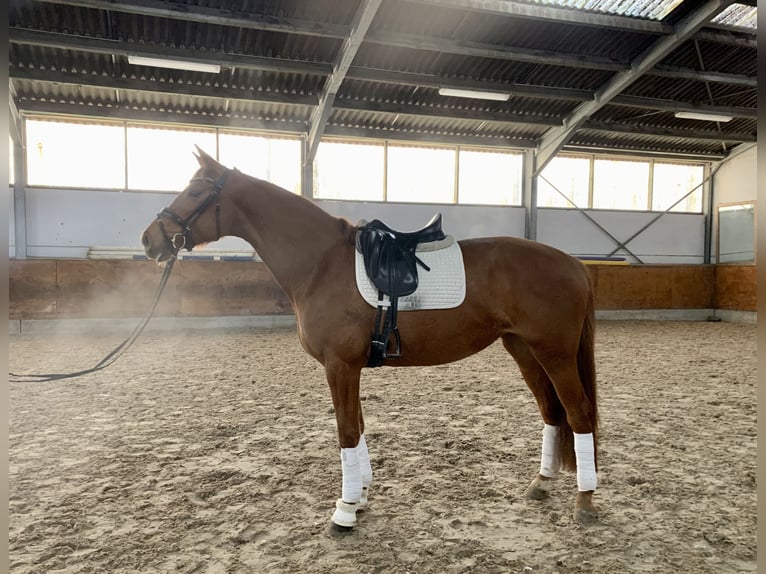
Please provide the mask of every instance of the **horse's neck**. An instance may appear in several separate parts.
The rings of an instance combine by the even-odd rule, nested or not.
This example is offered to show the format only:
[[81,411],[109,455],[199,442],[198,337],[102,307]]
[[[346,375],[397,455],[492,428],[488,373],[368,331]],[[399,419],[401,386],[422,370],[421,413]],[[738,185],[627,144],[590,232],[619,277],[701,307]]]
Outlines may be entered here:
[[312,203],[266,182],[250,178],[250,182],[239,187],[234,197],[235,211],[231,233],[249,242],[290,297],[295,298],[307,287],[321,260],[329,250],[341,244],[347,236],[348,228],[342,221],[328,214]]

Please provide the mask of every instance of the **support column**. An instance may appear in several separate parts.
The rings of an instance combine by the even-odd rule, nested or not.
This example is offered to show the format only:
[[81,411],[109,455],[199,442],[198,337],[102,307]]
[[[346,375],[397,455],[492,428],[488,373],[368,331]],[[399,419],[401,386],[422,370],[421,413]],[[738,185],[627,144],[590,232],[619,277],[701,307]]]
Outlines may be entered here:
[[301,163],[302,167],[301,190],[301,195],[308,199],[313,199],[313,158],[308,159],[309,144],[305,136],[301,141]]
[[535,154],[533,150],[526,150],[524,157],[522,198],[522,204],[525,210],[525,229],[524,238],[532,240],[537,240],[537,178],[535,177],[536,159]]
[[[703,185],[702,192],[702,209],[704,217],[704,243],[703,264],[710,264],[712,260],[714,233],[714,228],[713,223],[715,214],[714,203],[714,180],[711,176],[711,168],[707,164],[704,168],[703,176],[704,180],[708,180],[707,184]],[[716,252],[716,260],[718,255]]]
[[25,147],[23,143],[23,120],[20,125],[16,125],[16,129],[11,130],[14,148],[14,165],[10,167],[14,170],[14,187],[13,192],[14,206],[15,254],[16,259],[27,259],[26,193],[25,152]]

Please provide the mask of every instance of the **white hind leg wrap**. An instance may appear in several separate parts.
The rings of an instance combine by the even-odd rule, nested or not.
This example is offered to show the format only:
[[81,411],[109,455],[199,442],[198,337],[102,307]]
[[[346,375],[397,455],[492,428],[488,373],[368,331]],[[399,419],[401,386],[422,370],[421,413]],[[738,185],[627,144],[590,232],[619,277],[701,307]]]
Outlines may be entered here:
[[578,492],[594,491],[597,486],[597,477],[595,463],[595,454],[593,434],[589,433],[582,434],[574,433],[574,447],[576,456]]
[[364,435],[361,435],[357,448],[362,484],[362,490],[359,504],[360,508],[366,507],[368,500],[368,493],[369,487],[372,481],[372,470],[367,445]]
[[559,427],[545,424],[543,431],[541,463],[539,474],[544,477],[553,478],[557,478],[561,465],[559,446]]

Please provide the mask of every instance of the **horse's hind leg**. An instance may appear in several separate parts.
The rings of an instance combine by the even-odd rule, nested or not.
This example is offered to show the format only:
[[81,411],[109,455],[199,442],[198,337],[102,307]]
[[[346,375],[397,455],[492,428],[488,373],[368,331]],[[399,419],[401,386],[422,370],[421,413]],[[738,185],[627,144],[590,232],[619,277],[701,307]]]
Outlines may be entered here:
[[566,352],[567,345],[559,345],[554,353],[550,345],[539,348],[532,347],[531,351],[545,370],[566,413],[565,421],[569,424],[561,429],[573,439],[577,476],[578,493],[576,498],[574,515],[576,520],[581,523],[593,522],[597,517],[597,512],[592,502],[592,497],[597,485],[596,448],[597,414],[594,371],[588,369],[593,364],[585,356],[593,351],[589,348],[586,352],[581,345],[580,352]]
[[[503,339],[504,346],[514,358],[518,365],[525,381],[535,398],[544,422],[540,471],[525,492],[526,498],[540,500],[548,497],[552,479],[557,477],[562,464],[562,455],[566,462],[565,466],[572,467],[572,457],[561,451],[571,452],[571,446],[568,450],[566,445],[562,445],[561,425],[566,425],[566,414],[550,379],[525,342],[515,335],[506,335]],[[567,438],[566,433],[563,438]]]

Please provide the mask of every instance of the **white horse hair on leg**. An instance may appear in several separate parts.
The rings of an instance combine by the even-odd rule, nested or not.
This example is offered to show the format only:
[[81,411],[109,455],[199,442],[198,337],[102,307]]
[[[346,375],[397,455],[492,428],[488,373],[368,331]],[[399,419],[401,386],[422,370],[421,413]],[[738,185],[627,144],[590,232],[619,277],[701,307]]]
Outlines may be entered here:
[[597,476],[595,464],[595,453],[593,435],[592,433],[586,433],[582,434],[574,433],[574,446],[576,457],[578,491],[583,492],[594,491],[597,486]]
[[559,427],[545,424],[543,430],[541,464],[539,474],[544,477],[553,478],[557,478],[561,465],[559,446],[560,437],[559,434]]

